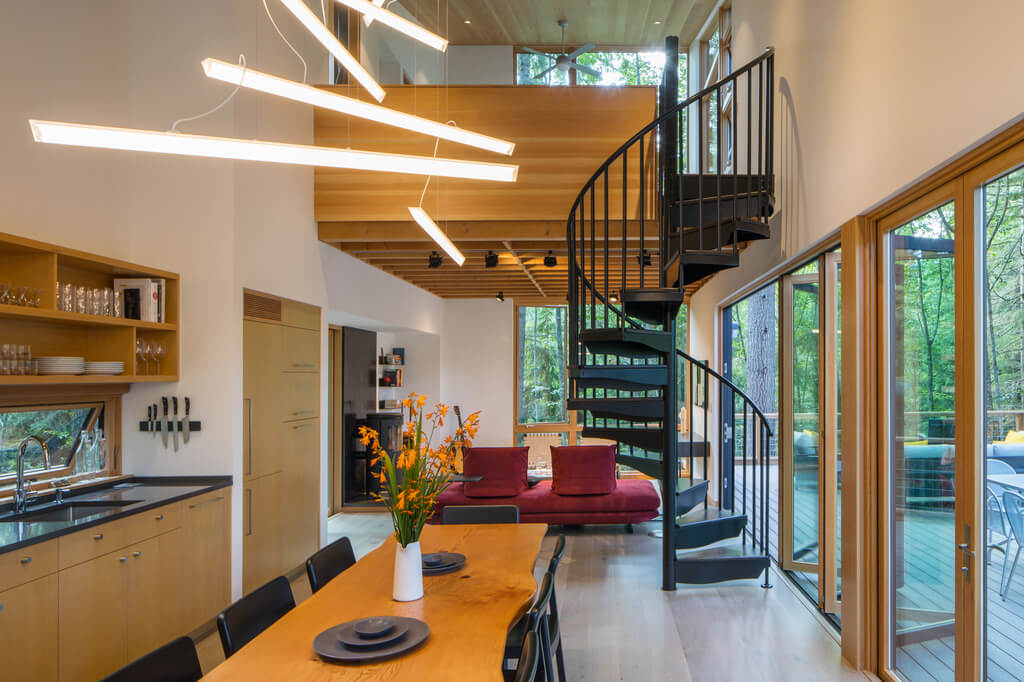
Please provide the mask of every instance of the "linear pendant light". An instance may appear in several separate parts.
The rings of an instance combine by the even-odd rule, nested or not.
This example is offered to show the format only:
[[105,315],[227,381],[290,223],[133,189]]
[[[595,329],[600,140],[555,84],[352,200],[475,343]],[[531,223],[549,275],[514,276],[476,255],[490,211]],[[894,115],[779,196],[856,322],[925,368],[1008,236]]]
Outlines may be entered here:
[[465,261],[465,257],[459,250],[421,207],[407,207],[413,218],[428,235],[461,267]]
[[335,0],[348,7],[376,20],[385,25],[439,51],[446,51],[448,44],[447,40],[435,34],[395,13],[366,0]]
[[511,154],[515,147],[514,143],[401,112],[392,109],[284,79],[235,64],[211,58],[202,60],[203,69],[208,77],[259,91],[384,124],[507,155]]
[[377,82],[359,62],[338,40],[313,12],[305,4],[302,0],[279,0],[330,53],[341,62],[345,68],[359,83],[363,85],[378,102],[382,101],[385,96],[385,92]]
[[346,149],[194,135],[174,132],[163,132],[51,121],[29,120],[36,142],[123,150],[313,166],[439,176],[507,182],[515,182],[518,171],[518,165],[488,163],[419,156],[382,153]]
[[[373,22],[373,17],[367,15],[363,15],[363,21],[368,28]],[[372,0],[373,4],[378,7],[383,7],[386,0]]]

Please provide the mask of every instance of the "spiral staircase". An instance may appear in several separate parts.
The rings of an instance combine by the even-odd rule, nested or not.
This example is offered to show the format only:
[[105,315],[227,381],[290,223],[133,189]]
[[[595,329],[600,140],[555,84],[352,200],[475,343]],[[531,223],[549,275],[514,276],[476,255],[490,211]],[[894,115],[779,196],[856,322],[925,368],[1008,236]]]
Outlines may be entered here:
[[[679,583],[707,583],[763,576],[763,586],[769,587],[769,452],[773,433],[761,409],[732,382],[677,348],[677,314],[689,295],[713,274],[736,266],[747,243],[769,237],[768,219],[775,208],[773,166],[773,53],[771,49],[722,80],[681,101],[678,97],[678,38],[666,41],[666,66],[659,92],[659,115],[607,159],[578,194],[566,224],[569,255],[569,409],[580,411],[584,436],[618,441],[618,462],[660,480],[662,495],[663,589],[672,590]],[[720,506],[708,507],[710,469],[716,478]]]

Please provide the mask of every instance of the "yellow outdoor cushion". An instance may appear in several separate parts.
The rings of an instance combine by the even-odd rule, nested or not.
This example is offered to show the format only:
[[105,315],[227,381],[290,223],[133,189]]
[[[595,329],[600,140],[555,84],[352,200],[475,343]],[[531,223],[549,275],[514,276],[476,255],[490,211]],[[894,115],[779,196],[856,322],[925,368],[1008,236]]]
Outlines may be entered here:
[[928,445],[928,441],[926,440],[917,440],[919,441],[914,441],[906,442],[905,445],[916,446],[921,446]]
[[1020,443],[1024,443],[1024,431],[1016,431],[1010,430],[1004,439],[1003,443],[1009,444]]

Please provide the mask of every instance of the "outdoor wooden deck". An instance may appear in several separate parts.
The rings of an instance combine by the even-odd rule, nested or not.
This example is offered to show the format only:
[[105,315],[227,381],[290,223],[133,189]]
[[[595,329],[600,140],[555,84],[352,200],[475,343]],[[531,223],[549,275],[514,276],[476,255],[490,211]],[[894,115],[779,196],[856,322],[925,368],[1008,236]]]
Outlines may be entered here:
[[[903,517],[907,556],[904,585],[897,589],[898,607],[932,613],[930,618],[937,619],[947,612],[952,620],[955,566],[954,518],[951,512],[908,510]],[[987,679],[1000,682],[1024,680],[1024,579],[1024,566],[1020,566],[1004,601],[999,595],[999,584],[1005,555],[995,550],[986,572],[987,638]],[[893,667],[908,682],[953,680],[954,641],[952,634],[898,646]],[[769,543],[773,559],[778,559],[778,484],[777,465],[769,468],[770,512]],[[805,535],[817,531],[816,509],[798,504],[796,511],[798,532]],[[803,589],[816,590],[817,575],[802,574],[794,577]],[[923,625],[923,620],[912,620],[906,611],[898,624],[901,629]],[[736,479],[737,505],[743,492],[742,480]],[[747,490],[748,509],[752,504],[752,491]],[[1015,549],[1011,542],[1010,560]]]

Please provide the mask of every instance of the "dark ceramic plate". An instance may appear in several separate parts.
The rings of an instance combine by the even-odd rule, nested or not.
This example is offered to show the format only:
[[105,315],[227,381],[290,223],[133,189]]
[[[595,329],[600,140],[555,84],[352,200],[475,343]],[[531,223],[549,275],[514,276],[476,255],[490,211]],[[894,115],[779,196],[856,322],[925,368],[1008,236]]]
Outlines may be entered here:
[[403,623],[396,627],[392,622],[386,633],[372,637],[367,637],[359,634],[355,629],[358,623],[348,627],[341,628],[338,632],[338,639],[349,648],[362,650],[378,648],[395,643],[406,635],[409,627]]
[[441,552],[433,555],[440,558],[439,562],[435,564],[428,564],[425,560],[423,566],[423,575],[427,576],[443,574],[457,570],[463,566],[466,562],[466,557],[459,553]]
[[428,624],[414,618],[390,617],[395,629],[406,628],[406,633],[396,641],[387,645],[369,648],[350,647],[341,641],[340,633],[347,628],[350,632],[355,620],[332,627],[320,633],[313,641],[313,648],[316,654],[327,662],[351,663],[369,662],[400,655],[416,648],[428,638],[430,632]]
[[352,624],[352,631],[361,637],[368,638],[373,638],[380,637],[389,633],[395,627],[390,617],[372,617],[357,621]]

